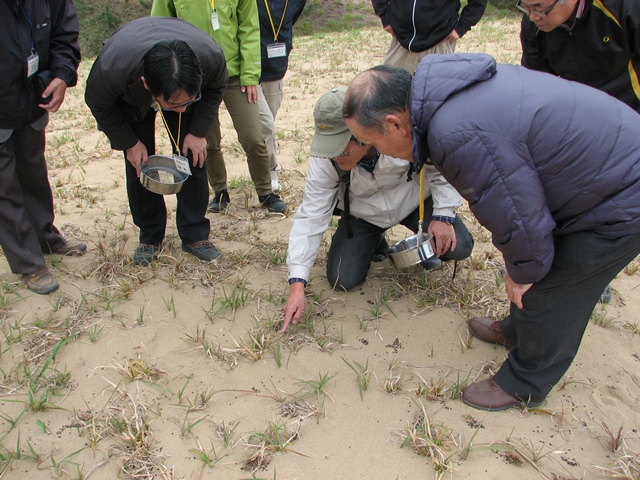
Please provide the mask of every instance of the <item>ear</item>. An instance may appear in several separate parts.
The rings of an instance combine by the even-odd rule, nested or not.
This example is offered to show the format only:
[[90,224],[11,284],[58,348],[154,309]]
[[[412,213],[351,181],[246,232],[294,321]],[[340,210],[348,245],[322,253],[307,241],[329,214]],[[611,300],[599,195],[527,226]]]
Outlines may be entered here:
[[411,133],[409,112],[397,112],[399,113],[390,114],[386,115],[384,119],[384,125],[387,132],[393,132],[401,134],[403,137]]
[[144,76],[141,76],[141,80],[143,85],[146,90],[150,90],[146,83]]

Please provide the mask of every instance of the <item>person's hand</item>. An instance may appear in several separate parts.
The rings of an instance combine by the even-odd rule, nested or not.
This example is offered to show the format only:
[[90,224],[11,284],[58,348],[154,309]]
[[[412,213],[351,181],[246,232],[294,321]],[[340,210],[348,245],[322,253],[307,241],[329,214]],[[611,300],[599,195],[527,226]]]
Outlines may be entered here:
[[241,86],[241,92],[247,94],[247,101],[250,103],[257,103],[258,97],[257,88],[254,84],[254,86]]
[[145,146],[142,142],[138,141],[134,146],[126,150],[126,158],[132,165],[136,170],[137,176],[140,177],[140,168],[141,164],[146,162],[148,155],[147,150]]
[[50,113],[56,112],[61,106],[64,100],[67,87],[67,85],[65,81],[59,78],[54,78],[43,92],[43,99],[51,95],[53,96],[48,104],[39,104],[39,107]]
[[516,305],[519,309],[523,309],[522,296],[529,290],[533,284],[519,284],[514,282],[507,271],[503,276],[505,283],[505,289],[509,300]]
[[432,247],[435,255],[439,257],[450,251],[454,251],[457,245],[457,241],[453,225],[437,220],[430,221],[428,228],[428,235],[431,239]]
[[182,153],[185,157],[188,155],[189,149],[192,153],[193,162],[192,167],[199,166],[201,169],[207,157],[207,143],[205,137],[197,137],[191,134],[187,134],[184,139],[182,149]]
[[305,308],[305,302],[304,283],[300,282],[295,282],[290,285],[290,293],[284,307],[284,312],[285,314],[283,327],[280,332],[284,334],[290,323],[298,324],[301,318]]
[[388,33],[393,37],[395,37],[394,31],[390,24],[384,27],[384,30]]
[[450,43],[454,43],[461,38],[454,28],[446,38],[446,40]]

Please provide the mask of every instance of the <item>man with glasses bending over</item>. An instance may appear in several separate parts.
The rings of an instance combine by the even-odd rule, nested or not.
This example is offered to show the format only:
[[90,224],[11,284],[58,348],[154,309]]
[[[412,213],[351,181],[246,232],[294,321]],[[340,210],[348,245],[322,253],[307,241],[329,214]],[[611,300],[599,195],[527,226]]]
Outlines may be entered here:
[[[546,72],[602,90],[628,105],[640,114],[640,87],[638,79],[640,72],[640,13],[637,0],[542,0],[530,2],[519,0],[515,5],[524,13],[521,26],[522,65],[530,69]],[[601,301],[608,302],[611,298],[611,291],[608,285],[601,297]]]
[[341,216],[332,239],[327,261],[327,279],[333,288],[346,291],[351,290],[365,281],[371,262],[384,259],[384,253],[388,246],[384,232],[399,223],[415,233],[418,229],[420,197],[424,200],[425,217],[436,258],[425,260],[423,267],[434,268],[440,265],[440,261],[462,260],[470,256],[474,243],[473,238],[460,218],[455,213],[461,202],[461,197],[432,166],[426,169],[424,192],[420,193],[419,178],[408,161],[386,155],[380,155],[374,147],[358,142],[351,134],[342,116],[342,108],[347,88],[336,88],[322,96],[314,108],[315,131],[310,150],[311,157],[302,204],[292,219],[287,262],[289,270],[290,293],[284,308],[285,314],[282,332],[292,323],[298,324],[305,307],[305,289],[323,237],[336,208]]
[[212,261],[221,254],[209,240],[210,222],[205,216],[208,202],[208,188],[205,162],[207,154],[205,138],[210,130],[217,113],[228,79],[224,55],[220,47],[208,36],[187,22],[178,19],[145,17],[125,24],[107,39],[94,64],[87,80],[85,99],[101,130],[107,135],[113,148],[124,152],[126,169],[127,193],[134,223],[140,230],[140,242],[134,254],[134,263],[147,265],[157,259],[165,233],[167,213],[163,197],[146,189],[140,182],[141,167],[155,151],[155,116],[159,114],[167,130],[177,163],[181,162],[190,173],[177,197],[176,222],[183,250],[204,261]]

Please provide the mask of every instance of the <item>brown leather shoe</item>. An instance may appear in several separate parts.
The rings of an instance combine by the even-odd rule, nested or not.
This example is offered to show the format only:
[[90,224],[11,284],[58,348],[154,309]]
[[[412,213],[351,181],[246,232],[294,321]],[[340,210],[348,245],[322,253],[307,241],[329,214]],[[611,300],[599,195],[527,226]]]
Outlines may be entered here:
[[469,332],[475,337],[486,343],[499,344],[508,347],[512,347],[512,342],[501,333],[500,326],[501,321],[494,321],[486,318],[478,317],[472,317],[467,323]]
[[499,411],[514,407],[526,407],[530,408],[540,405],[542,401],[536,402],[520,400],[512,397],[499,387],[495,381],[493,376],[482,381],[476,382],[469,385],[462,390],[462,399],[464,403],[475,408],[488,411]]
[[85,243],[77,242],[65,241],[64,245],[51,252],[51,253],[66,256],[80,256],[86,254],[87,247]]
[[28,288],[35,293],[40,294],[49,294],[55,291],[59,288],[59,285],[51,273],[45,267],[35,272],[23,274],[23,278]]

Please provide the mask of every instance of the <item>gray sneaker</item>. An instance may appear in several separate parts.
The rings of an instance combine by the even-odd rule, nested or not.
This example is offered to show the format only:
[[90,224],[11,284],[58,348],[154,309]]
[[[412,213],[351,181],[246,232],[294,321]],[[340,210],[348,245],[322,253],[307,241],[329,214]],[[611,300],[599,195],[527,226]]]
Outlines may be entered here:
[[262,207],[273,213],[283,213],[286,211],[287,207],[286,203],[275,193],[271,193],[267,195],[259,196],[259,201]]
[[28,288],[35,293],[44,295],[49,294],[57,290],[59,287],[58,283],[46,267],[35,272],[23,274],[23,278]]
[[199,259],[203,261],[208,262],[216,259],[221,257],[221,252],[215,247],[211,241],[207,240],[203,240],[188,244],[182,243],[182,250],[193,255]]
[[134,252],[133,261],[134,263],[140,265],[149,265],[158,259],[158,254],[160,250],[160,244],[148,244],[140,243]]

